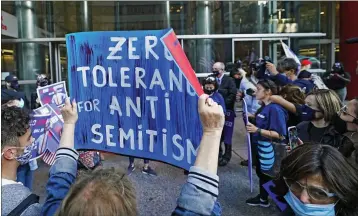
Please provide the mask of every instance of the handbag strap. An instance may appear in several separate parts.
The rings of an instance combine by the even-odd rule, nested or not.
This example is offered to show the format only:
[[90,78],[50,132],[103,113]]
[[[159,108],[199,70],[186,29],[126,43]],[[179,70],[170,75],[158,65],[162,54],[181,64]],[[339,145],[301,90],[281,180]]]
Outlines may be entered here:
[[10,212],[7,216],[20,216],[27,208],[33,204],[34,204],[39,202],[39,196],[38,196],[34,194],[30,194],[27,198],[22,201],[17,207]]

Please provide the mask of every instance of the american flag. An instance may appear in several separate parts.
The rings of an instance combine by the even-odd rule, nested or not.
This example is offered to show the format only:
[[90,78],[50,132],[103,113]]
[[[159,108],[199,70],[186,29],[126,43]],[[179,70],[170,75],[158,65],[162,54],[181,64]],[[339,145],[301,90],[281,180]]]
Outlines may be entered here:
[[42,160],[47,164],[52,166],[54,164],[56,157],[56,153],[53,153],[48,150],[46,150],[42,157]]

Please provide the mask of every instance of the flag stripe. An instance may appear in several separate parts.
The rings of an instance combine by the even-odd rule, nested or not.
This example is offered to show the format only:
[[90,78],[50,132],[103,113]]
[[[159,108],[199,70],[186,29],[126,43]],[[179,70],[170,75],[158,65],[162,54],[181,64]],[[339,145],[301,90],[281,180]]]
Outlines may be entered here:
[[177,65],[180,69],[198,95],[199,96],[203,94],[204,93],[192,67],[179,42],[174,32],[175,31],[172,31],[168,34],[162,39],[167,48],[170,52],[174,59]]

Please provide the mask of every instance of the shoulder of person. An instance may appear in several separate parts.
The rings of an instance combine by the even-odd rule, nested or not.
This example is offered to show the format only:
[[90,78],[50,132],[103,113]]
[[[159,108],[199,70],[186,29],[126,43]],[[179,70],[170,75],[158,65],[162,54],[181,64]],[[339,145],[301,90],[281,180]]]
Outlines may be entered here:
[[29,216],[40,215],[41,213],[42,208],[42,204],[36,203],[31,205],[20,215],[23,216]]
[[281,112],[288,113],[286,109],[285,109],[280,105],[276,103],[271,103],[269,107],[272,109],[273,108],[277,110],[279,112]]
[[298,130],[302,130],[307,129],[310,123],[309,121],[303,121],[299,123],[296,127]]
[[[1,211],[2,209],[2,215],[6,215],[8,214],[14,209],[24,200],[28,197],[31,193],[30,189],[21,184],[11,184],[0,187],[2,188],[2,206]],[[21,216],[34,215],[40,215],[41,210],[41,206],[37,203],[30,206],[25,210]]]
[[343,134],[344,137],[354,144],[358,149],[358,132],[347,132]]

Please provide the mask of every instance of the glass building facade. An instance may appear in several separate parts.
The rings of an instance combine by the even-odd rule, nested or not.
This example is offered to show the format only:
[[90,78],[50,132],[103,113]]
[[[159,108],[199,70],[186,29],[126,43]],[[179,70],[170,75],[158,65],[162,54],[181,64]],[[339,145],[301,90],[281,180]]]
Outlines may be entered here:
[[317,72],[322,72],[330,68],[333,62],[339,60],[340,46],[339,42],[340,22],[340,2],[318,1],[275,1],[158,1],[154,2],[120,1],[16,1],[9,2],[2,1],[2,25],[9,16],[17,20],[5,25],[13,25],[17,30],[17,36],[2,33],[1,49],[2,73],[3,77],[10,72],[18,75],[28,90],[34,88],[34,81],[36,74],[45,73],[52,77],[53,81],[67,80],[67,63],[66,48],[64,38],[67,33],[86,31],[147,30],[173,28],[179,39],[186,54],[196,73],[209,72],[214,61],[230,62],[239,59],[247,64],[251,61],[264,56],[269,56],[276,62],[283,54],[281,47],[280,40],[290,45],[291,49],[301,58],[309,58],[313,63],[313,69]]

